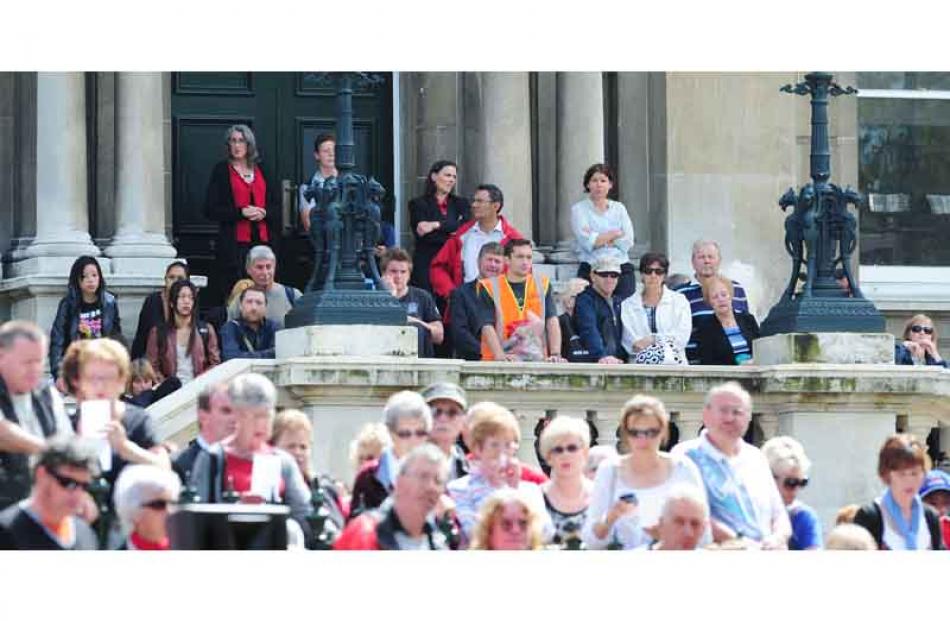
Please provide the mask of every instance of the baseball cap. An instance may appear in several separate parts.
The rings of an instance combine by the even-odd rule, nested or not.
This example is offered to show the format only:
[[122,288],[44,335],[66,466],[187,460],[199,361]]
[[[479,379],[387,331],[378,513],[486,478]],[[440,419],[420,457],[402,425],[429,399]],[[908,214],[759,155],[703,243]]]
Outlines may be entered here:
[[613,257],[602,257],[597,260],[592,269],[593,272],[602,273],[612,273],[621,274],[621,266],[619,260]]
[[426,403],[441,399],[447,399],[453,401],[459,405],[463,410],[467,409],[467,404],[465,392],[458,385],[448,382],[439,382],[427,386],[421,393]]
[[919,494],[922,498],[935,491],[945,491],[950,492],[950,474],[938,469],[933,469],[928,472],[920,489]]

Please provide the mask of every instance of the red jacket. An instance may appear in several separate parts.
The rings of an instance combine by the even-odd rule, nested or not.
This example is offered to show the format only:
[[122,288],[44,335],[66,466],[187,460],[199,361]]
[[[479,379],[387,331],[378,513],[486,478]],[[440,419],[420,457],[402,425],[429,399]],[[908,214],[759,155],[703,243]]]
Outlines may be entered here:
[[[434,294],[446,300],[453,290],[463,283],[462,248],[462,238],[476,224],[476,220],[470,220],[461,226],[447,241],[433,259],[430,266],[430,283]],[[504,245],[509,239],[520,239],[524,236],[503,217],[499,215],[503,233],[503,237],[500,243]]]

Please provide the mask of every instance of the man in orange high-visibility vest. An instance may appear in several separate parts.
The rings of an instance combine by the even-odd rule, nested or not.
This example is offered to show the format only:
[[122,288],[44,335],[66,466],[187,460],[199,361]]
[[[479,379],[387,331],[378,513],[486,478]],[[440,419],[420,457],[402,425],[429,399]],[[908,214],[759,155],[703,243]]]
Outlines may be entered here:
[[546,277],[532,273],[532,245],[529,239],[511,239],[505,246],[505,259],[508,273],[479,281],[481,286],[480,299],[494,312],[495,324],[482,327],[482,360],[524,360],[517,353],[505,350],[503,343],[508,342],[519,327],[528,324],[533,320],[543,322],[542,350],[539,359],[555,362],[565,362],[560,353],[561,339],[560,328],[549,281]]

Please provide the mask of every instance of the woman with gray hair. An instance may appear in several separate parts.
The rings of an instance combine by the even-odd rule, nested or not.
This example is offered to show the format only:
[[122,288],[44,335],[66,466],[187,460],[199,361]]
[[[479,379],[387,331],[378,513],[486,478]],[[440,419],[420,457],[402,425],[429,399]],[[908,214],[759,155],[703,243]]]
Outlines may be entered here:
[[113,496],[115,508],[126,539],[118,549],[133,550],[169,550],[170,546],[166,525],[170,509],[177,501],[180,491],[180,482],[177,476],[171,471],[149,465],[137,464],[124,468],[116,483]]
[[218,163],[213,169],[206,193],[204,212],[206,219],[220,223],[216,247],[217,262],[221,270],[221,298],[229,291],[235,281],[243,276],[243,268],[248,250],[257,244],[271,244],[277,231],[276,220],[281,217],[276,201],[268,199],[268,187],[259,163],[260,159],[254,134],[246,125],[238,124],[230,127],[225,134],[226,158]]
[[792,528],[792,535],[788,542],[789,550],[821,549],[823,540],[820,521],[814,509],[802,502],[797,497],[800,489],[804,489],[809,483],[808,473],[811,465],[802,445],[791,436],[778,436],[767,441],[762,447],[762,451],[768,461],[791,522]]
[[378,459],[366,463],[357,474],[353,487],[350,518],[351,520],[364,511],[379,507],[392,491],[398,471],[399,460],[413,449],[427,441],[432,428],[432,417],[430,408],[421,395],[413,391],[401,391],[391,395],[383,409],[383,418],[392,440],[392,445],[384,450]]

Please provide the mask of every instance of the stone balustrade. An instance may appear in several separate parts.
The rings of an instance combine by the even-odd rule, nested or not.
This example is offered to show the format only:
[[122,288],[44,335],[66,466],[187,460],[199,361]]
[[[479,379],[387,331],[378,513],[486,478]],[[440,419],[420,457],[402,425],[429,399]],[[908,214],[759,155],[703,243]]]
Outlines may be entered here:
[[182,444],[195,434],[195,399],[200,388],[210,382],[225,381],[248,370],[267,374],[279,388],[281,407],[297,407],[309,414],[314,424],[313,455],[315,469],[351,482],[354,468],[349,462],[349,443],[363,423],[379,421],[384,401],[396,390],[420,388],[435,381],[455,381],[467,391],[470,402],[494,400],[512,409],[521,424],[520,458],[534,465],[534,428],[540,417],[559,414],[588,418],[596,425],[600,444],[613,444],[623,402],[638,392],[662,398],[679,430],[681,440],[695,436],[700,429],[704,396],[712,386],[736,379],[752,393],[756,438],[762,440],[785,433],[800,439],[813,462],[812,485],[803,491],[802,498],[817,509],[826,527],[831,524],[835,511],[846,503],[866,501],[881,492],[876,473],[877,452],[885,437],[899,427],[923,437],[937,424],[950,425],[950,373],[940,368],[885,365],[796,364],[767,366],[715,367],[608,366],[587,364],[513,363],[381,357],[290,358],[281,360],[235,360],[219,366],[151,408],[162,436]]

